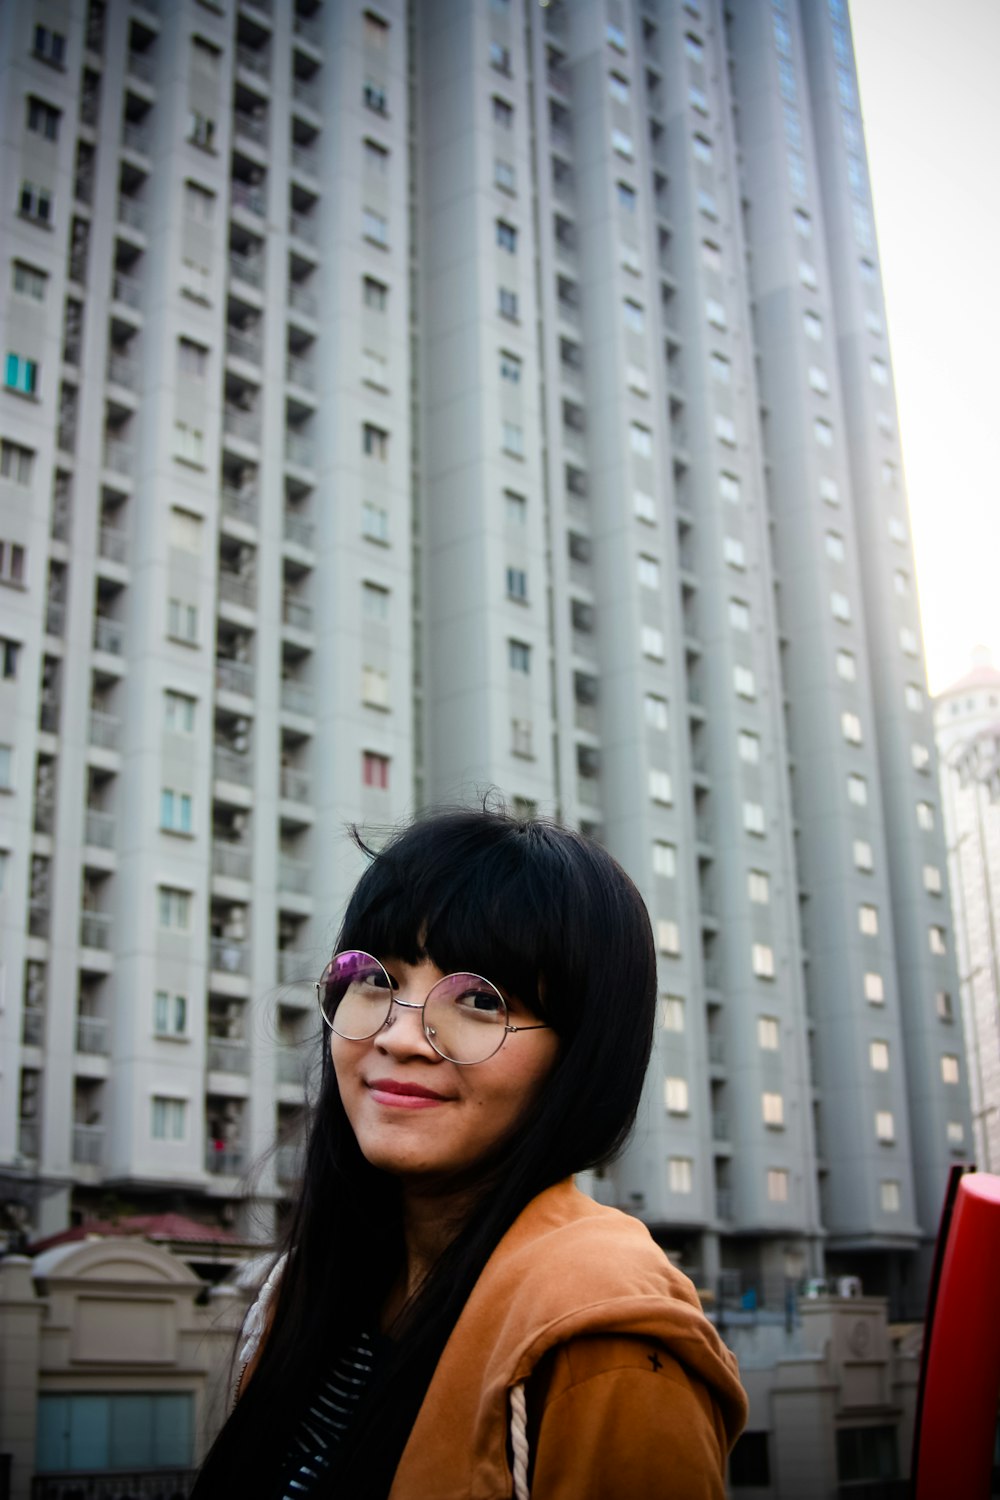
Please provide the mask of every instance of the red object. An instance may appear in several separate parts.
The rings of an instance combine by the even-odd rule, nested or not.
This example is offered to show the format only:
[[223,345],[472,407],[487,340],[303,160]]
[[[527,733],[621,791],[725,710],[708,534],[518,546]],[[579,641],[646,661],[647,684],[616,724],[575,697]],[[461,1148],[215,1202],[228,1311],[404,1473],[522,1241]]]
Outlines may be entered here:
[[942,1495],[971,1500],[985,1500],[989,1496],[1000,1386],[1000,1176],[970,1172],[959,1179],[949,1223],[947,1202],[939,1239],[940,1277],[928,1317],[921,1398],[914,1451],[913,1500],[941,1500]]

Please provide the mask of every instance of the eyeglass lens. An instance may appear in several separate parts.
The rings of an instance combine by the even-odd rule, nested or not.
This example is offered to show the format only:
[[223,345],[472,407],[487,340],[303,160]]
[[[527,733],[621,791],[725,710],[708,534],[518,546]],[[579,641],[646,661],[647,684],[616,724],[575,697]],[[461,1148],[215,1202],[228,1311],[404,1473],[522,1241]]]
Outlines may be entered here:
[[[490,982],[469,972],[446,975],[429,990],[423,1008],[423,1025],[426,1036],[436,1051],[448,1060],[466,1064],[486,1060],[498,1050],[506,1035],[507,1007],[502,995]],[[320,1005],[325,1020],[336,1034],[351,1041],[372,1038],[387,1022],[393,1007],[393,984],[385,968],[371,955],[355,950],[336,955],[322,976],[319,986]]]

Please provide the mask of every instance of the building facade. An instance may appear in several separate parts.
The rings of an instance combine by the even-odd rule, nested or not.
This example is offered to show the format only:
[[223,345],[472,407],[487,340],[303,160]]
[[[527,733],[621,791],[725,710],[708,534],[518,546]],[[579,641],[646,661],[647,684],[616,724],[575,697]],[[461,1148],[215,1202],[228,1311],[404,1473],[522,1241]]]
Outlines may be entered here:
[[422,806],[501,790],[512,808],[554,814],[603,842],[633,875],[649,904],[659,953],[661,1022],[635,1142],[592,1190],[640,1214],[698,1281],[781,1306],[789,1283],[830,1268],[916,1312],[948,1168],[972,1143],[943,841],[886,333],[848,21],[844,3],[581,0],[535,7],[522,0],[184,0],[36,1],[3,19],[4,180],[14,210],[4,232],[0,498],[2,964],[0,1150],[8,1217],[48,1232],[108,1199],[241,1222],[246,1170],[272,1221],[295,1184],[306,1075],[318,1041],[312,988],[361,862],[344,829],[359,819],[373,835]]
[[937,696],[934,709],[957,948],[975,1154],[980,1170],[1000,1171],[1000,895],[1000,672],[993,666],[988,651],[977,651],[973,668]]

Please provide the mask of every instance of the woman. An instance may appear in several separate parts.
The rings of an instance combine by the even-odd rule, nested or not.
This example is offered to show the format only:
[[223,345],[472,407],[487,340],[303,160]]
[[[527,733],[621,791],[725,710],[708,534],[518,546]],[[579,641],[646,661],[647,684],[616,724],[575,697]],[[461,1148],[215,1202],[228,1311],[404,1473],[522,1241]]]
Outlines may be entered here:
[[571,1174],[605,1161],[622,1147],[635,1118],[651,1047],[656,1001],[656,965],[647,912],[633,883],[602,848],[553,825],[489,811],[453,811],[419,819],[374,856],[349,902],[335,956],[318,986],[328,1044],[300,1194],[281,1257],[254,1312],[237,1405],[204,1464],[194,1495],[335,1496],[361,1500],[636,1500],[722,1497],[726,1453],[746,1419],[734,1360],[703,1315],[692,1285],[668,1262],[639,1221],[597,1204],[571,1186]]

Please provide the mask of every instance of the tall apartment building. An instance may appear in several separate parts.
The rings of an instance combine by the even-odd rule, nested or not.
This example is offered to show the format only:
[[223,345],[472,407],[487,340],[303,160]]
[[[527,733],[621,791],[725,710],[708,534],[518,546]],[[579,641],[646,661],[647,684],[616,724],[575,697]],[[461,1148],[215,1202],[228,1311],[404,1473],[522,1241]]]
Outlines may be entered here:
[[993,666],[988,651],[979,649],[971,670],[937,695],[934,706],[936,739],[940,762],[944,828],[947,840],[973,1127],[974,1157],[982,1171],[1000,1171],[1000,670]]
[[0,505],[4,613],[0,1155],[8,1200],[44,1229],[107,1198],[237,1215],[243,1171],[268,1148],[257,1190],[278,1208],[294,1180],[304,1061],[316,1031],[312,990],[359,863],[342,831],[499,786],[513,806],[554,813],[607,844],[647,897],[659,950],[662,1021],[635,1143],[593,1190],[640,1213],[693,1273],[768,1299],[790,1279],[841,1269],[913,1306],[949,1165],[971,1140],[940,819],[881,292],[845,4],[697,0],[286,0],[91,0],[87,8],[36,0],[3,19],[4,179],[14,214],[5,230]]

